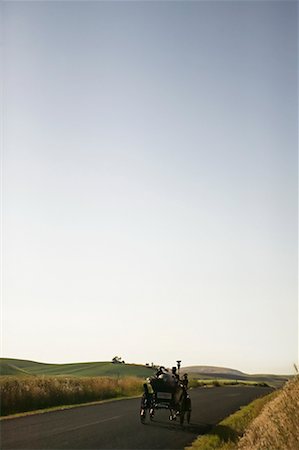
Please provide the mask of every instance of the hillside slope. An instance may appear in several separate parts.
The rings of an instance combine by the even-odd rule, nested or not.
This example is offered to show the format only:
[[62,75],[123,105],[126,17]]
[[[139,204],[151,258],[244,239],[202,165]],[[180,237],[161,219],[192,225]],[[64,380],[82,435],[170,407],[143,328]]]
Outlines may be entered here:
[[240,371],[234,369],[222,367],[212,366],[188,366],[181,369],[184,371],[190,374],[207,374],[211,375],[215,374],[232,375],[235,377],[238,376],[245,376],[246,374]]
[[28,372],[23,369],[22,368],[10,363],[2,362],[0,364],[0,375],[4,375],[23,376],[30,375]]
[[290,376],[288,375],[257,374],[247,374],[238,370],[227,368],[212,366],[188,366],[181,369],[181,370],[188,373],[190,377],[193,377],[199,379],[217,379],[234,380],[249,381],[264,382],[269,384],[274,387],[280,387],[289,380]]
[[[0,375],[12,375],[17,376],[34,375],[59,376],[76,376],[80,377],[103,376],[118,377],[133,376],[145,378],[154,374],[155,370],[144,365],[132,364],[114,364],[108,361],[100,362],[71,363],[65,364],[51,364],[32,361],[9,358],[0,358]],[[255,381],[265,382],[275,387],[281,386],[288,380],[289,376],[263,375],[249,375],[234,369],[210,366],[190,366],[181,368],[181,373],[188,372],[189,378],[213,380],[216,379],[232,380]]]
[[0,375],[49,375],[57,376],[62,375],[86,377],[95,376],[110,376],[114,377],[135,376],[142,378],[150,376],[154,373],[154,370],[145,366],[132,364],[114,364],[111,362],[98,362],[82,363],[60,364],[49,364],[30,361],[5,358],[0,358]]

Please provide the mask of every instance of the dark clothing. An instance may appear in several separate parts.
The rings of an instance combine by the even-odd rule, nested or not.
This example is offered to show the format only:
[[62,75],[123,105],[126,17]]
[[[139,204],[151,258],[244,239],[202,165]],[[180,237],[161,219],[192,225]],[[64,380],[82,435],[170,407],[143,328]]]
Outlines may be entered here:
[[182,381],[182,383],[185,389],[187,390],[188,388],[188,382],[189,384],[188,378],[184,378]]

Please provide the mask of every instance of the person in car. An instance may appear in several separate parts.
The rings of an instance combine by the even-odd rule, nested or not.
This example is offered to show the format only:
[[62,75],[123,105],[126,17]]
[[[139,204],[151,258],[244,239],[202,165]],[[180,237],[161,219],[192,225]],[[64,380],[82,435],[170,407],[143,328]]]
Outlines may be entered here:
[[177,368],[175,366],[173,367],[172,368],[172,376],[175,380],[175,382],[179,382],[179,376],[177,372]]
[[186,372],[183,376],[182,383],[186,391],[188,388],[189,381],[188,379],[188,375]]

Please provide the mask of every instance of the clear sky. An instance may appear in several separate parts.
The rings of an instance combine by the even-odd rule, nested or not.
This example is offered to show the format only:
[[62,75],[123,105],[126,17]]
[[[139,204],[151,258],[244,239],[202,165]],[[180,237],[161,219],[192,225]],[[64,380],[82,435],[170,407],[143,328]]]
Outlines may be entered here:
[[297,3],[288,1],[138,2],[20,2],[2,3],[3,21],[3,241],[2,356],[48,362],[103,361],[119,355],[128,362],[172,364],[180,358],[184,365],[202,364],[227,366],[250,372],[290,373],[298,359],[297,234],[298,217],[297,198],[298,165],[297,160],[298,115],[297,66]]

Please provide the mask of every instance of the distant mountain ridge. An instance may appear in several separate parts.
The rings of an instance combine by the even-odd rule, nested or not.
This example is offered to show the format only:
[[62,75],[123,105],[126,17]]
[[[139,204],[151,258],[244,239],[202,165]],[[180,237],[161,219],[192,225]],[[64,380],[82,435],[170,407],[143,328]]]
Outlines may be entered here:
[[186,366],[181,369],[181,373],[185,372],[188,373],[190,378],[193,378],[205,380],[217,379],[228,380],[234,380],[250,382],[254,381],[257,382],[264,382],[276,387],[282,386],[290,377],[290,375],[257,374],[247,374],[238,370],[234,369],[214,366]]
[[197,366],[187,366],[182,368],[181,370],[186,372],[190,374],[212,374],[210,375],[217,374],[225,374],[237,376],[246,376],[247,374],[238,370],[224,367],[210,366],[205,366],[199,365]]

